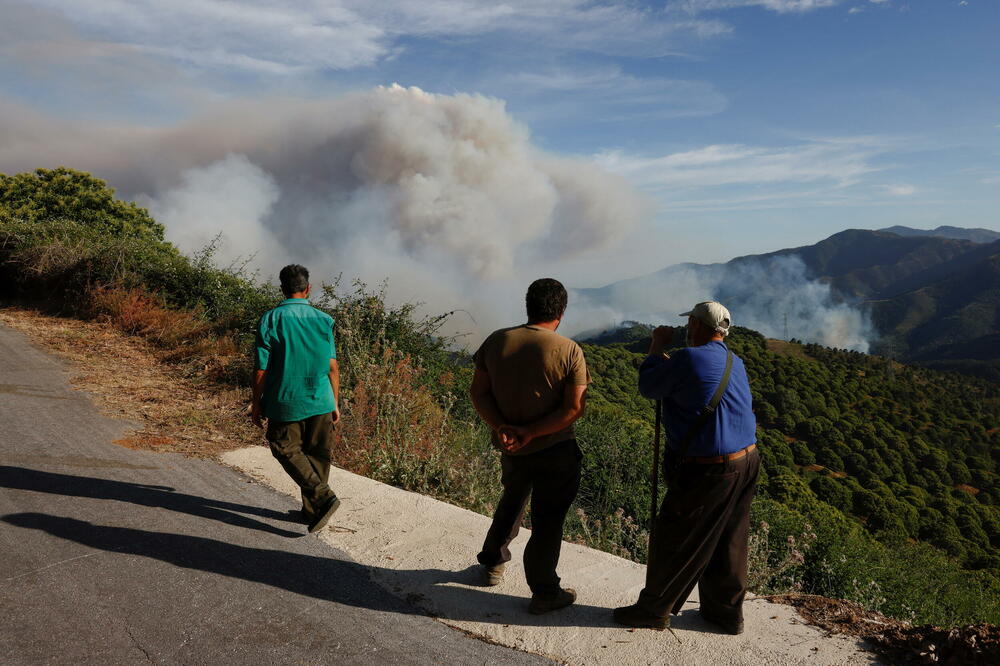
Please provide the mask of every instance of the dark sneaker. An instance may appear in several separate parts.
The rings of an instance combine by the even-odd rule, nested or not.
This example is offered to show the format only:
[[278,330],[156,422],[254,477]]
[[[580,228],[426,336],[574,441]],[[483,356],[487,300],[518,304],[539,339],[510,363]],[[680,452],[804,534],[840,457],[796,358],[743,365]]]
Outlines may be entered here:
[[308,527],[308,533],[314,533],[320,531],[326,526],[332,516],[339,508],[341,503],[339,499],[334,496]]
[[576,599],[576,592],[572,589],[566,588],[551,596],[545,596],[533,595],[528,609],[530,613],[538,615],[566,607],[574,603]]
[[505,563],[500,563],[500,564],[490,567],[483,565],[481,566],[482,580],[482,584],[486,586],[497,586],[503,579],[503,575],[505,568]]
[[636,605],[627,606],[616,608],[613,612],[614,621],[625,626],[639,628],[649,628],[662,631],[670,626],[670,620],[669,616],[663,617],[658,616]]
[[702,618],[711,623],[721,628],[726,633],[733,635],[738,635],[743,633],[744,629],[744,621],[741,619],[727,619],[707,614],[704,611],[700,611]]

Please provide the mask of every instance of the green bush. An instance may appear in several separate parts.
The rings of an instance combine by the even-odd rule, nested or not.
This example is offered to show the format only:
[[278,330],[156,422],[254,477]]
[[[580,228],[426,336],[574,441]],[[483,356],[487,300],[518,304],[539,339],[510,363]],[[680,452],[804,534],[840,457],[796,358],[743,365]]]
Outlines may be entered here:
[[33,172],[18,174],[11,176],[0,174],[0,219],[7,217],[28,222],[45,222],[62,219],[84,225],[98,233],[121,237],[145,238],[151,240],[163,240],[164,228],[151,217],[147,210],[132,203],[115,199],[114,190],[107,187],[105,182],[88,174],[63,167],[53,169],[37,169]]

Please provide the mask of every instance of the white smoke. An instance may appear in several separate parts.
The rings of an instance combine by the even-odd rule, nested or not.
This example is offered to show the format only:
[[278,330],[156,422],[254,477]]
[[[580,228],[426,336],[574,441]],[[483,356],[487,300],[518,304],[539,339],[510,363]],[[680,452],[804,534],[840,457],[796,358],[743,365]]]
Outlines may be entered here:
[[[609,174],[590,161],[546,154],[531,143],[527,130],[512,119],[501,100],[468,94],[440,95],[395,85],[318,102],[274,101],[221,105],[210,115],[177,127],[155,128],[85,126],[26,115],[22,109],[0,103],[0,172],[8,173],[63,164],[105,177],[123,196],[146,204],[181,250],[196,252],[221,233],[218,257],[223,263],[253,257],[252,265],[269,277],[289,261],[308,265],[316,283],[342,275],[375,284],[387,279],[391,300],[424,302],[427,313],[466,309],[474,320],[456,318],[451,332],[468,332],[471,345],[493,328],[523,320],[523,291],[535,277],[551,276],[572,284],[560,271],[585,255],[598,256],[621,240],[650,211],[646,199],[620,176]],[[597,299],[587,296],[572,302],[563,331],[570,334],[627,320],[677,322],[675,315],[699,301],[717,298],[729,304],[736,322],[781,338],[786,313],[791,336],[841,347],[866,349],[870,326],[857,311],[834,302],[826,285],[808,280],[803,265],[790,260],[738,273],[683,266],[620,285]]]
[[195,252],[220,233],[223,241],[216,256],[224,263],[253,255],[253,265],[269,276],[290,260],[308,266],[316,282],[342,276],[378,284],[387,278],[392,299],[425,301],[427,311],[469,310],[477,324],[464,319],[455,326],[478,337],[489,329],[523,319],[523,291],[533,278],[560,275],[560,263],[613,246],[644,216],[647,201],[621,177],[604,172],[587,160],[555,156],[535,148],[526,129],[511,118],[501,100],[468,94],[440,95],[395,85],[318,102],[269,101],[217,107],[211,115],[177,127],[156,129],[76,127],[70,123],[14,121],[17,109],[0,107],[0,127],[9,118],[25,130],[0,134],[0,173],[64,164],[107,178],[123,197],[139,199],[167,227],[168,237],[186,252]]
[[781,339],[794,338],[827,346],[867,352],[875,330],[867,313],[848,303],[839,301],[832,292],[830,284],[810,277],[802,259],[796,255],[780,255],[757,259],[744,259],[726,264],[673,266],[658,273],[615,284],[599,290],[583,290],[580,294],[580,314],[589,325],[581,327],[589,332],[611,329],[626,321],[683,325],[679,313],[689,311],[695,303],[710,300],[720,301],[732,312],[733,324],[753,329],[768,337]]
[[722,281],[715,289],[716,297],[721,301],[730,303],[740,314],[733,313],[735,323],[758,331],[766,336],[781,339],[792,338],[838,348],[867,352],[874,334],[872,324],[868,315],[852,305],[835,300],[829,283],[809,279],[804,261],[796,255],[773,256],[757,262],[745,262],[729,267]]
[[274,235],[263,224],[280,194],[272,178],[242,155],[231,155],[206,167],[190,169],[182,173],[180,185],[149,201],[149,209],[154,218],[165,226],[167,238],[181,248],[192,249],[203,248],[214,242],[217,234],[228,258],[244,257],[252,261],[259,255],[266,255],[273,259],[270,263],[281,263],[287,258]]

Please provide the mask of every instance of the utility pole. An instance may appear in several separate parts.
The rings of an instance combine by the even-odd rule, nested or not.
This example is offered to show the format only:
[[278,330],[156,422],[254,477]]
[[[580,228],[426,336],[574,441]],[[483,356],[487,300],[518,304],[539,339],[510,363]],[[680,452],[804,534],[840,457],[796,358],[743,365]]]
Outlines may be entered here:
[[788,315],[786,311],[784,314],[784,340],[787,341],[789,340],[788,325]]

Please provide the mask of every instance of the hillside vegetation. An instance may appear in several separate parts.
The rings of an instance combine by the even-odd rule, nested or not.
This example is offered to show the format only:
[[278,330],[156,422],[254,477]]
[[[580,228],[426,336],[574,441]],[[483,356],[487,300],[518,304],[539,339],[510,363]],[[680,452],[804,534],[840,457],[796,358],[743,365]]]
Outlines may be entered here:
[[879,231],[853,229],[842,231],[812,245],[735,258],[722,265],[679,264],[648,275],[621,281],[598,289],[584,289],[579,292],[594,303],[610,305],[616,297],[643,304],[638,311],[657,312],[643,297],[666,285],[696,278],[701,284],[714,284],[719,299],[744,298],[748,291],[767,287],[762,284],[747,284],[747,275],[767,274],[776,259],[795,258],[803,263],[806,278],[829,284],[834,299],[850,303],[869,315],[878,335],[872,348],[875,353],[937,369],[958,371],[1000,382],[1000,348],[995,343],[1000,332],[1000,234],[988,230],[940,228],[934,232],[920,232],[899,226]]
[[[771,345],[754,331],[738,329],[730,344],[748,363],[760,426],[758,434],[764,461],[760,498],[754,503],[750,582],[757,593],[800,591],[850,599],[899,618],[950,625],[981,621],[1000,622],[1000,521],[996,483],[1000,395],[995,385],[858,354],[799,344]],[[247,385],[253,332],[259,316],[281,298],[274,287],[212,264],[212,247],[190,259],[162,240],[162,229],[139,207],[117,204],[103,183],[85,174],[61,169],[0,178],[0,270],[3,298],[29,301],[71,315],[98,319],[156,342],[182,367],[209,383]],[[345,290],[334,280],[313,300],[335,317],[342,369],[344,421],[337,431],[336,463],[354,471],[488,514],[499,493],[498,458],[466,395],[471,371],[467,355],[449,349],[448,341],[435,336],[442,318],[420,319],[412,305],[389,306],[382,291],[357,284]],[[595,381],[578,435],[585,453],[583,485],[567,529],[571,539],[644,562],[650,494],[652,406],[636,394],[634,362],[648,329],[638,326],[585,348]],[[89,202],[95,202],[102,214],[87,214]]]

